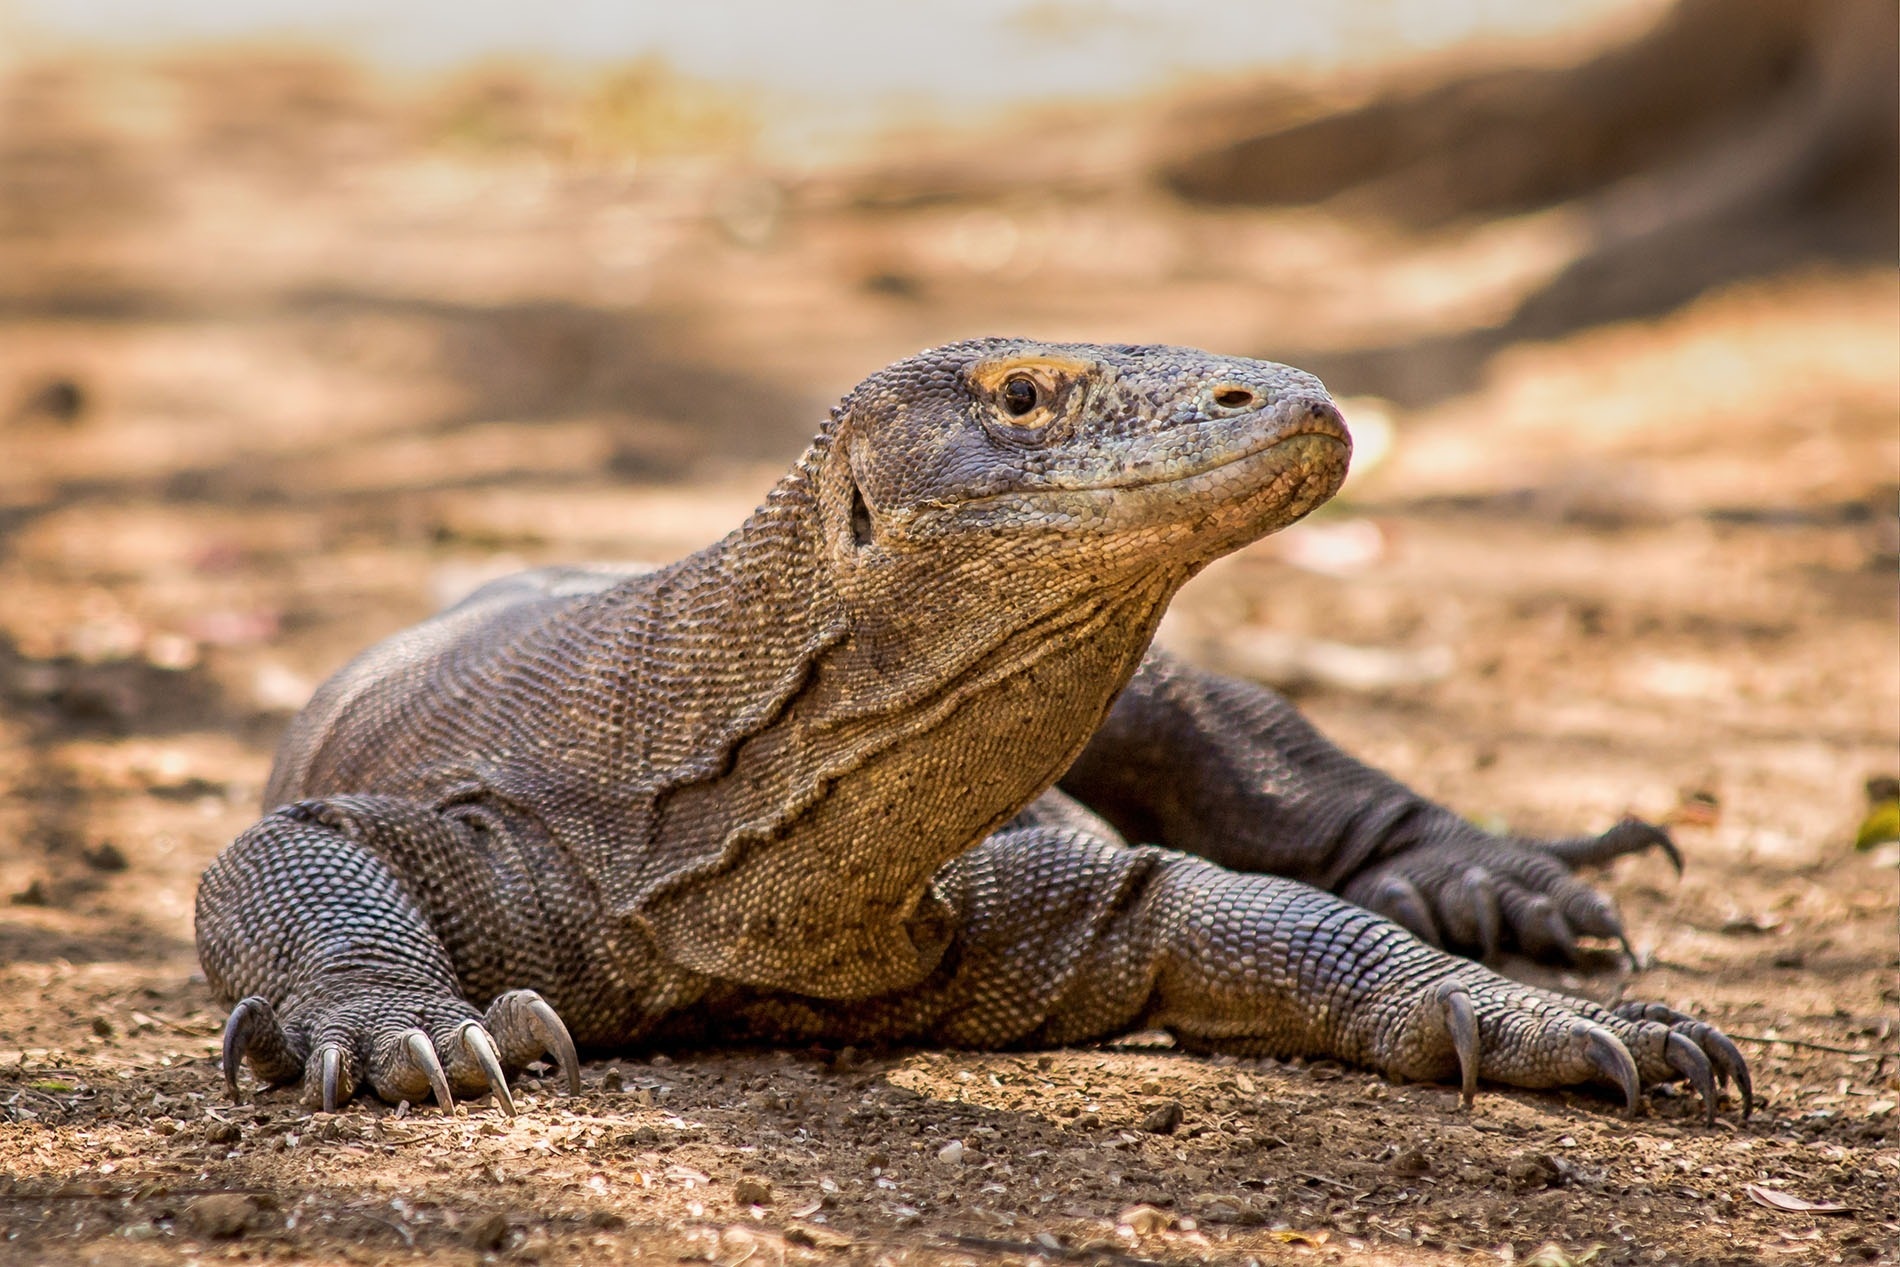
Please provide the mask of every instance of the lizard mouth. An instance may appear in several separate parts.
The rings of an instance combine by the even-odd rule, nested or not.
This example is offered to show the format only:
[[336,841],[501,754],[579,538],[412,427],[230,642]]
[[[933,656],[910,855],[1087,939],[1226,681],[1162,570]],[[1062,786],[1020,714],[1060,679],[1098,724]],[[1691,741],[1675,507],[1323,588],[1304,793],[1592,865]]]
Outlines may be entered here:
[[1190,470],[1161,472],[1091,485],[1063,488],[1058,491],[1079,493],[1129,491],[1158,486],[1183,484],[1275,451],[1297,440],[1314,437],[1333,442],[1331,446],[1316,446],[1321,451],[1334,446],[1349,454],[1351,442],[1349,434],[1336,411],[1327,406],[1312,405],[1302,411],[1300,417],[1275,430],[1261,441]]
[[[1279,411],[1290,415],[1251,442],[1185,468],[1173,463],[1156,463],[1145,469],[1138,467],[1113,479],[1083,484],[1052,483],[962,498],[943,508],[979,512],[991,505],[1059,501],[1071,498],[1123,495],[1149,490],[1185,490],[1198,481],[1216,482],[1217,473],[1293,446],[1312,453],[1307,465],[1323,467],[1337,463],[1343,476],[1344,458],[1350,454],[1351,438],[1336,409],[1321,401],[1303,400],[1282,405]],[[1296,459],[1281,465],[1299,465]]]

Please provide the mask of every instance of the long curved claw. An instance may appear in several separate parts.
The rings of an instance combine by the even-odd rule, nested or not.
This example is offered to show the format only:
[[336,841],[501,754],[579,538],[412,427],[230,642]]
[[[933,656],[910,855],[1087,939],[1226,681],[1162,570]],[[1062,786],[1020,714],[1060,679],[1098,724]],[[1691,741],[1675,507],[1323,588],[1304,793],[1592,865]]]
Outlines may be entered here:
[[563,1074],[568,1094],[580,1094],[581,1083],[577,1050],[566,1026],[552,1007],[536,994],[527,1001],[527,1009],[537,1023],[537,1030],[548,1051],[556,1057],[557,1065]]
[[1705,1049],[1720,1073],[1734,1080],[1742,1098],[1742,1118],[1746,1122],[1752,1114],[1754,1103],[1751,1075],[1741,1052],[1725,1034],[1715,1031],[1705,1039]]
[[517,1068],[545,1054],[551,1055],[562,1074],[569,1094],[578,1094],[581,1088],[578,1054],[571,1035],[555,1009],[536,992],[525,988],[507,992],[496,998],[487,1011],[484,1027],[509,1064]]
[[222,1035],[221,1058],[223,1078],[232,1101],[243,1102],[238,1075],[247,1060],[258,1078],[272,1086],[294,1080],[302,1074],[304,1060],[282,1028],[271,1003],[261,996],[248,996],[233,1006]]
[[1754,1099],[1751,1076],[1746,1061],[1741,1052],[1727,1036],[1713,1026],[1703,1022],[1691,1022],[1690,1028],[1693,1041],[1713,1065],[1717,1075],[1724,1083],[1732,1078],[1742,1099],[1742,1117],[1745,1122],[1752,1114]]
[[1634,1058],[1626,1046],[1613,1033],[1599,1025],[1588,1025],[1583,1034],[1584,1053],[1598,1073],[1619,1085],[1625,1094],[1627,1110],[1632,1117],[1636,1114],[1641,1097],[1641,1080]]
[[454,1109],[454,1099],[444,1068],[428,1035],[419,1029],[411,1029],[402,1036],[402,1042],[411,1060],[427,1077],[439,1105],[444,1112],[452,1114]]
[[333,1043],[325,1043],[319,1053],[321,1072],[321,1095],[323,1112],[335,1113],[339,1102],[339,1084],[341,1072],[342,1054],[340,1047]]
[[1712,1126],[1716,1120],[1717,1096],[1713,1067],[1708,1057],[1696,1043],[1679,1031],[1671,1031],[1666,1040],[1664,1054],[1669,1066],[1689,1081],[1702,1100],[1707,1123]]
[[229,1098],[235,1102],[242,1102],[238,1078],[238,1071],[244,1054],[249,1047],[252,1027],[266,1020],[264,1012],[270,1006],[259,998],[246,998],[237,1003],[230,1014],[223,1032],[221,1061],[223,1075]]
[[1443,1019],[1446,1031],[1452,1041],[1460,1065],[1462,1104],[1468,1110],[1473,1106],[1478,1082],[1480,1059],[1480,1039],[1474,1005],[1468,989],[1454,982],[1446,982],[1437,987],[1438,998],[1444,1010]]
[[1621,926],[1620,921],[1612,934],[1618,942],[1628,970],[1633,972],[1643,967],[1643,961],[1638,955],[1626,932]]
[[1586,888],[1580,888],[1567,895],[1562,907],[1563,916],[1575,932],[1586,936],[1611,938],[1618,942],[1631,968],[1636,968],[1640,963],[1623,923],[1613,903],[1599,894]]
[[476,1022],[469,1022],[460,1027],[458,1035],[465,1050],[481,1069],[505,1115],[512,1118],[517,1112],[498,1054],[488,1034]]
[[1544,849],[1573,869],[1579,866],[1605,864],[1618,857],[1655,848],[1666,856],[1679,876],[1683,873],[1683,859],[1671,836],[1665,829],[1630,815],[1596,837],[1584,837],[1546,842]]

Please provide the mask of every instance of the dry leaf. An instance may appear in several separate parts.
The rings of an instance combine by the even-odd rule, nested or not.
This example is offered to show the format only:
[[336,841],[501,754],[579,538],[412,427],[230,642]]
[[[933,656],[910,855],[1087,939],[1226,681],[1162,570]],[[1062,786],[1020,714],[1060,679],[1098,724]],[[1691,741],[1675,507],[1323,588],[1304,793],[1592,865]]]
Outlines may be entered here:
[[1812,1202],[1785,1192],[1753,1184],[1745,1184],[1742,1189],[1750,1199],[1765,1207],[1787,1213],[1830,1214],[1846,1214],[1854,1212],[1852,1207],[1832,1202]]

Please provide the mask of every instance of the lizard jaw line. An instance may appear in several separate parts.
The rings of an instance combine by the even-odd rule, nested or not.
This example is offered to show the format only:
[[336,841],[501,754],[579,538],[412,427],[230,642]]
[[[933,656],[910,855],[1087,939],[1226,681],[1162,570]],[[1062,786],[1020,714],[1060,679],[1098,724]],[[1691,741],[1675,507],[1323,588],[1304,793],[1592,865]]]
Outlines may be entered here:
[[1265,442],[1222,457],[1212,463],[1179,473],[1082,485],[1047,485],[1035,488],[1010,490],[936,504],[933,508],[958,511],[1014,499],[1034,499],[1040,495],[1056,497],[1080,494],[1125,492],[1192,481],[1245,461],[1268,454],[1293,441],[1310,437],[1332,440],[1340,449],[1350,451],[1350,440],[1344,428],[1327,420],[1316,419],[1281,431]]

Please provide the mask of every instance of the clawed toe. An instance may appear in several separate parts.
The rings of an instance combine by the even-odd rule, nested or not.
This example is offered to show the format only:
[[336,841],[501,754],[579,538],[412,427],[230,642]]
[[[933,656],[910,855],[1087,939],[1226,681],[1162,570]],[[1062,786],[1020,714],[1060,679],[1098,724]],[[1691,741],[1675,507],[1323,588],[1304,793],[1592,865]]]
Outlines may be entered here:
[[553,1056],[570,1094],[578,1094],[581,1088],[577,1050],[567,1028],[554,1009],[536,991],[516,989],[497,998],[485,1017],[486,1028],[500,1046],[501,1053],[514,1065],[523,1065],[545,1054]]
[[1575,1035],[1585,1057],[1598,1074],[1619,1086],[1624,1093],[1628,1112],[1634,1117],[1641,1099],[1641,1079],[1633,1056],[1621,1040],[1606,1028],[1587,1022],[1578,1022]]
[[498,1104],[507,1116],[514,1117],[517,1110],[493,1041],[480,1025],[469,1021],[458,1030],[458,1037],[464,1049],[475,1062],[494,1094]]
[[1544,850],[1572,868],[1587,865],[1604,865],[1619,857],[1652,849],[1661,851],[1679,875],[1683,873],[1683,858],[1667,830],[1632,816],[1623,819],[1599,835],[1545,842]]
[[1459,929],[1464,933],[1468,944],[1476,944],[1484,961],[1496,961],[1502,948],[1502,918],[1498,886],[1492,874],[1483,866],[1471,865],[1461,873],[1449,897],[1452,908],[1457,914],[1450,922],[1469,927]]
[[1442,1008],[1442,1021],[1446,1034],[1451,1041],[1459,1063],[1462,1101],[1465,1108],[1470,1109],[1474,1104],[1480,1069],[1480,1038],[1474,1005],[1468,990],[1460,983],[1447,981],[1440,984],[1436,993]]
[[318,1049],[315,1067],[319,1075],[319,1101],[324,1112],[333,1113],[354,1094],[354,1079],[348,1071],[341,1046],[334,1043],[326,1043]]
[[[1754,1103],[1752,1080],[1745,1057],[1731,1039],[1715,1026],[1661,1004],[1631,1001],[1613,1010],[1619,1018],[1633,1022],[1652,1022],[1667,1027],[1671,1032],[1671,1040],[1678,1038],[1696,1049],[1710,1066],[1716,1089],[1726,1088],[1732,1081],[1741,1097],[1743,1120],[1751,1117]],[[1689,1076],[1669,1053],[1676,1049],[1673,1040],[1665,1049],[1665,1057],[1676,1071]]]
[[1518,940],[1528,954],[1536,958],[1571,963],[1576,962],[1578,949],[1575,935],[1554,902],[1544,894],[1519,895],[1510,905],[1512,921],[1516,929]]
[[454,1099],[446,1072],[429,1036],[421,1029],[410,1029],[401,1036],[401,1047],[411,1068],[425,1077],[432,1090],[438,1105],[445,1112],[453,1112]]
[[1421,939],[1436,947],[1443,948],[1445,943],[1429,904],[1417,886],[1405,877],[1395,874],[1389,874],[1380,878],[1368,898],[1369,907],[1406,928]]
[[1744,1120],[1753,1109],[1753,1095],[1746,1063],[1732,1042],[1712,1026],[1656,1004],[1628,1004],[1607,1012],[1580,1000],[1570,1000],[1512,983],[1473,966],[1427,986],[1409,1016],[1400,1047],[1393,1049],[1381,1065],[1394,1078],[1443,1077],[1455,1056],[1463,1104],[1472,1106],[1480,1076],[1508,1085],[1539,1089],[1604,1081],[1620,1090],[1630,1115],[1639,1113],[1646,1083],[1682,1080],[1695,1090],[1705,1119],[1715,1121],[1723,1089],[1732,1078],[1740,1093]]
[[1674,852],[1664,832],[1634,820],[1628,820],[1600,836],[1551,841],[1452,838],[1395,856],[1352,878],[1342,890],[1344,898],[1393,920],[1431,944],[1492,960],[1513,946],[1532,958],[1575,963],[1579,957],[1579,938],[1613,938],[1634,963],[1636,956],[1613,904],[1570,872],[1578,863],[1607,861],[1624,853],[1652,847]]
[[292,1081],[301,1074],[304,1063],[277,1020],[273,1006],[261,996],[250,996],[234,1005],[223,1032],[221,1054],[222,1071],[228,1095],[235,1103],[242,1100],[238,1074],[241,1066],[248,1060],[256,1076],[272,1085]]
[[1724,1085],[1732,1079],[1740,1094],[1742,1102],[1742,1116],[1745,1121],[1751,1116],[1754,1104],[1752,1081],[1745,1058],[1729,1037],[1708,1023],[1691,1021],[1683,1029],[1710,1060]]
[[1701,1048],[1680,1032],[1671,1031],[1665,1043],[1665,1058],[1672,1069],[1690,1082],[1702,1101],[1707,1122],[1712,1125],[1715,1121],[1717,1108],[1717,1091],[1712,1063]]

